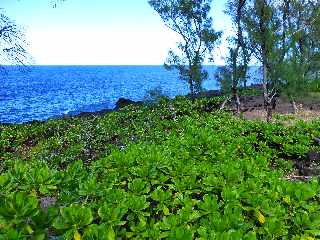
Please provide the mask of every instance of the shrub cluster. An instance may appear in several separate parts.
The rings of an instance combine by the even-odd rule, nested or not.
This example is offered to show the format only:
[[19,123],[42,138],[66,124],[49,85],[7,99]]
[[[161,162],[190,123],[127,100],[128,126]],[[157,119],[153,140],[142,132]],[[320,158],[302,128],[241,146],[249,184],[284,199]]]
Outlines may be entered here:
[[308,182],[296,182],[285,180],[284,176],[292,170],[291,160],[296,159],[303,161],[307,152],[314,148],[312,139],[320,134],[320,121],[308,123],[300,122],[294,126],[248,121],[233,117],[228,113],[212,110],[222,102],[220,98],[189,100],[183,96],[172,100],[162,99],[156,106],[129,106],[120,111],[98,116],[55,119],[40,123],[1,126],[0,153],[0,239],[179,239],[183,240],[194,239],[315,239],[320,237],[320,187],[316,178]]

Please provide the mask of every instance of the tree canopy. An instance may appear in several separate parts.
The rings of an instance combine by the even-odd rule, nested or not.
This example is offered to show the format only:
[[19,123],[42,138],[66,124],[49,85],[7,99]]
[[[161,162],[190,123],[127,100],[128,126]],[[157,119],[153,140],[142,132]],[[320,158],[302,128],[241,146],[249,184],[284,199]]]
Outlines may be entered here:
[[169,69],[176,69],[179,71],[181,79],[185,80],[189,85],[191,94],[195,94],[201,90],[201,82],[208,77],[207,72],[203,69],[202,65],[206,57],[211,54],[215,44],[221,34],[213,29],[212,23],[213,19],[209,16],[212,0],[199,0],[195,1],[185,0],[150,0],[149,3],[161,17],[165,25],[179,35],[182,39],[178,44],[178,51],[170,50],[165,65]]
[[24,65],[29,62],[31,58],[26,49],[27,44],[26,41],[23,29],[19,26],[12,20],[4,14],[2,12],[0,15],[0,52],[1,62],[7,64],[13,64]]

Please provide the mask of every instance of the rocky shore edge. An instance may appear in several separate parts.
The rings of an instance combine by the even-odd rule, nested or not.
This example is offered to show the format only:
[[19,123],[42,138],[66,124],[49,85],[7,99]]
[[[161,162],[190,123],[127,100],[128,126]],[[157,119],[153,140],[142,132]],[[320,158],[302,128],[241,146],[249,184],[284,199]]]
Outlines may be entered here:
[[[143,101],[134,101],[130,99],[121,97],[117,101],[114,108],[112,109],[104,109],[96,111],[90,112],[80,112],[76,114],[66,114],[61,117],[88,117],[92,116],[101,115],[112,112],[117,111],[129,105],[142,105],[147,103]],[[219,90],[209,90],[205,91],[200,94],[193,96],[193,98],[207,98],[221,96],[223,95],[221,91]],[[186,96],[191,98],[191,96],[190,95],[186,95]]]

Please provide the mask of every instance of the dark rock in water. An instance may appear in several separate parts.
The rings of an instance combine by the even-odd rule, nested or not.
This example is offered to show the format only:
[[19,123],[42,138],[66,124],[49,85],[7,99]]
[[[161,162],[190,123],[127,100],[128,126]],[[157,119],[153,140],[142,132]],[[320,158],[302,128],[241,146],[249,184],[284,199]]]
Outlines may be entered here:
[[132,100],[123,98],[119,98],[117,102],[116,101],[116,105],[114,109],[114,110],[118,110],[129,105],[136,104],[141,104],[142,102],[140,101],[136,102]]
[[138,101],[136,102],[132,100],[123,98],[120,98],[116,103],[116,104],[115,108],[111,109],[106,108],[106,109],[99,110],[95,111],[79,111],[69,112],[69,113],[62,116],[62,117],[66,118],[71,117],[91,117],[104,115],[111,112],[120,110],[122,108],[129,105],[134,104],[140,104],[144,103],[142,101]]

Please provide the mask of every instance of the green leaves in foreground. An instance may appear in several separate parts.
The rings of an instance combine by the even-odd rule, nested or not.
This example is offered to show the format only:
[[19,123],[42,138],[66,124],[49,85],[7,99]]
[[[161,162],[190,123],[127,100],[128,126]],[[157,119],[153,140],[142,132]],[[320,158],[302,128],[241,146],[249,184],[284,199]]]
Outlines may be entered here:
[[33,235],[35,231],[34,228],[35,228],[34,223],[30,220],[39,214],[38,205],[39,204],[37,200],[34,196],[29,196],[24,193],[19,192],[17,193],[12,193],[5,197],[0,197],[0,237],[1,237],[1,232],[5,232],[8,234],[2,235],[2,237],[6,237],[10,239],[19,239],[24,236]]
[[71,235],[72,237],[73,235],[75,240],[81,239],[80,236],[79,230],[83,229],[90,224],[93,220],[93,218],[92,213],[90,208],[86,208],[76,204],[73,204],[68,207],[61,208],[60,210],[60,214],[55,220],[53,223],[53,227],[58,230],[66,231],[64,235],[66,239],[71,239]]
[[192,101],[181,97],[171,101],[162,99],[157,106],[146,107],[131,106],[120,111],[93,118],[75,118],[51,120],[47,122],[24,125],[3,126],[0,157],[0,239],[104,239],[108,240],[121,239],[249,239],[320,239],[319,198],[320,187],[317,178],[307,182],[296,182],[285,180],[285,176],[292,171],[292,158],[304,162],[306,152],[320,150],[313,142],[313,138],[320,135],[320,122],[302,123],[289,127],[278,124],[246,121],[235,118],[224,112],[205,112],[209,105],[216,104],[216,100],[206,100],[200,99]]

